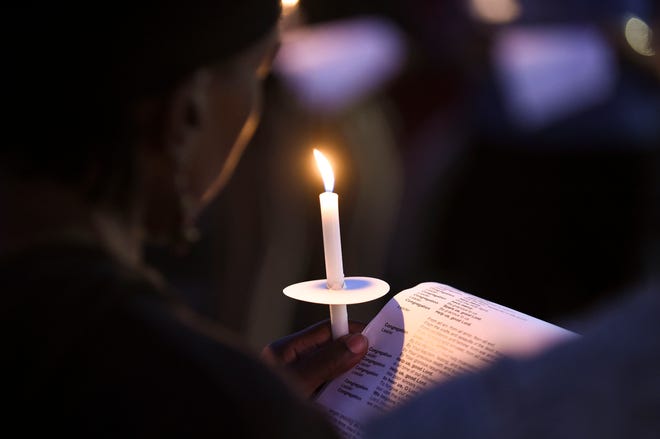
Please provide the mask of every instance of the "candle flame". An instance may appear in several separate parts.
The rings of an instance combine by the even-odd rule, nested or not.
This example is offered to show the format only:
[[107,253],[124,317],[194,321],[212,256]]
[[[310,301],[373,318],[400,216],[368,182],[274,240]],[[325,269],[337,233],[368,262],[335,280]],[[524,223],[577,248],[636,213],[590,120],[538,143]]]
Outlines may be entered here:
[[318,168],[321,173],[325,188],[326,192],[332,192],[334,188],[334,175],[331,164],[327,159],[321,152],[314,148],[314,156],[316,160]]
[[281,0],[282,14],[285,17],[293,14],[298,8],[299,0]]

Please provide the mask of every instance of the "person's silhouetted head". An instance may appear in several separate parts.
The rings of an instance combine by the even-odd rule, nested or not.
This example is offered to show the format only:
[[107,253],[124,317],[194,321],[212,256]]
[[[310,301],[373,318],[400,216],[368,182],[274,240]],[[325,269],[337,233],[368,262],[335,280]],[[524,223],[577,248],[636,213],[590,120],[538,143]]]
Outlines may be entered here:
[[167,1],[147,5],[124,2],[72,7],[57,4],[3,7],[1,19],[4,75],[2,101],[5,106],[0,155],[0,176],[15,182],[49,182],[72,190],[83,202],[137,216],[149,235],[166,238],[187,223],[224,183],[257,125],[261,83],[278,43],[276,24],[281,7],[278,0],[204,1]]

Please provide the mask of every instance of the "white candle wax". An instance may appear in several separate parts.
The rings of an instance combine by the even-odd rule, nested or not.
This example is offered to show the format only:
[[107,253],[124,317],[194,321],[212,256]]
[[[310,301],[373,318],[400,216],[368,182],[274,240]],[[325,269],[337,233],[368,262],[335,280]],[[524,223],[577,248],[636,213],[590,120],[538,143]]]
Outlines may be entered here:
[[330,311],[331,328],[332,332],[333,339],[336,339],[345,335],[349,333],[347,306],[345,305],[329,305]]
[[[338,290],[343,289],[344,283],[343,263],[342,258],[340,230],[338,207],[338,194],[331,192],[323,192],[320,196],[321,213],[327,284],[329,289]],[[348,322],[347,309],[346,305],[330,305],[330,316],[333,338],[336,339],[349,333]]]
[[[342,290],[344,286],[344,279],[339,219],[338,204],[338,195],[332,191],[334,186],[334,174],[329,162],[317,149],[313,151],[323,178],[326,191],[319,196],[320,201],[322,224],[327,285],[330,290]],[[336,339],[349,333],[348,321],[346,305],[330,305],[330,316],[333,338]]]
[[326,276],[329,289],[339,290],[343,288],[344,279],[340,230],[338,207],[338,194],[331,192],[325,192],[319,195],[320,200],[324,248]]

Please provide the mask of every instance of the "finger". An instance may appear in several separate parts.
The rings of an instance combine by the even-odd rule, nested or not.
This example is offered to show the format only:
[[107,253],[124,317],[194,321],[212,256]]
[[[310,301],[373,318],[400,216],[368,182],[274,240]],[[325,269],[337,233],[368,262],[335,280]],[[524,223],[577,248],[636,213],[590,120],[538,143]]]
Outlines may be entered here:
[[289,344],[291,348],[295,349],[297,356],[301,356],[308,351],[315,349],[326,344],[332,340],[332,334],[330,320],[326,319],[290,336]]
[[363,358],[368,349],[368,342],[367,338],[360,334],[350,334],[330,343],[295,364],[294,369],[303,387],[303,391],[309,396],[324,383],[351,369]]
[[360,333],[363,331],[366,326],[364,323],[355,321],[349,321],[349,333]]
[[[319,348],[332,341],[332,334],[330,321],[326,319],[307,328],[278,340],[265,347],[262,351],[261,358],[271,365],[284,365],[292,363],[303,357],[309,353]],[[366,325],[360,322],[353,321],[349,321],[349,333],[361,333]]]
[[312,351],[328,343],[332,340],[332,335],[329,320],[325,320],[311,326],[298,332],[275,341],[267,346],[262,351],[261,356],[268,364],[288,364],[297,360],[308,352]]

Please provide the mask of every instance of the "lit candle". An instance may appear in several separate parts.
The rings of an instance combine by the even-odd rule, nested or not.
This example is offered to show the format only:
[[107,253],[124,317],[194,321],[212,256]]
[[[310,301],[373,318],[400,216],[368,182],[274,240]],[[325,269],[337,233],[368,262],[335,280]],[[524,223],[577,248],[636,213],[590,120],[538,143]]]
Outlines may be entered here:
[[282,11],[284,15],[290,14],[292,12],[297,8],[299,1],[300,0],[281,0]]
[[[325,261],[327,285],[330,290],[341,290],[344,286],[344,279],[341,244],[338,204],[338,195],[333,192],[334,184],[334,176],[330,162],[315,148],[314,155],[323,179],[326,192],[319,194],[320,201]],[[333,338],[337,338],[348,334],[348,321],[346,305],[330,305],[330,314]]]

